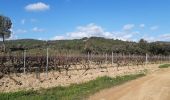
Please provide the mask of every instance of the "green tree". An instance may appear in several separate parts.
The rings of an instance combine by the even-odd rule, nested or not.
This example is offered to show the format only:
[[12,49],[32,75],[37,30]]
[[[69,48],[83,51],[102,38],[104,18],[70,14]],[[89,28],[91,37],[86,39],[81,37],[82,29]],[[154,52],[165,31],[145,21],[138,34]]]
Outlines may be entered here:
[[146,40],[142,39],[140,39],[138,44],[140,49],[142,50],[140,50],[141,54],[143,54],[148,53],[149,45],[147,44],[149,44]]
[[2,38],[3,42],[3,51],[5,51],[5,39],[10,37],[11,35],[11,31],[10,31],[12,24],[11,20],[10,19],[10,18],[0,15],[0,38]]

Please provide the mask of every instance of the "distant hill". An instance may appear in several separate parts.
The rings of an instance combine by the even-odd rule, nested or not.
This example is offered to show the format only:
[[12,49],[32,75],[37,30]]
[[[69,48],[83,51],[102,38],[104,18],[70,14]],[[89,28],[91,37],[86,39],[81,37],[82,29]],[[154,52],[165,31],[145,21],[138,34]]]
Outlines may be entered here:
[[88,52],[96,54],[108,52],[107,53],[115,52],[114,53],[134,54],[143,54],[147,53],[157,55],[169,55],[170,53],[170,42],[165,42],[161,41],[148,43],[148,42],[142,39],[138,42],[126,41],[102,38],[103,37],[92,37],[90,38],[86,38],[70,40],[51,40],[46,42],[46,41],[32,39],[28,39],[10,40],[6,41],[6,44],[7,50],[10,50],[10,48],[24,48],[28,50],[34,50],[34,51],[47,48],[48,47],[52,50],[62,51],[65,52],[69,52],[86,53]]

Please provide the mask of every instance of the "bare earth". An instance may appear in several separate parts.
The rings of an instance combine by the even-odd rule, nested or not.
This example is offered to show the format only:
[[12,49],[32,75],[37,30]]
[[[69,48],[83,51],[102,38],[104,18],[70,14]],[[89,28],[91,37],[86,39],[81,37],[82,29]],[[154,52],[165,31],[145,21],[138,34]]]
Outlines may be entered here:
[[[67,86],[74,83],[77,84],[85,82],[96,79],[97,77],[108,76],[112,77],[124,75],[129,74],[134,74],[142,72],[146,69],[150,71],[153,71],[158,69],[158,66],[161,64],[147,64],[149,65],[141,66],[129,66],[131,67],[126,66],[120,67],[118,71],[117,68],[110,65],[101,65],[104,66],[108,66],[108,69],[98,68],[100,66],[90,65],[92,66],[89,66],[97,69],[91,69],[86,71],[84,70],[73,70],[68,72],[68,75],[65,74],[65,70],[60,73],[57,71],[52,71],[48,73],[48,78],[46,77],[46,73],[41,73],[40,75],[40,79],[36,79],[36,77],[35,73],[19,74],[19,76],[14,74],[11,74],[9,77],[8,75],[0,79],[0,92],[13,92],[23,90],[28,90],[32,89],[33,90],[37,90],[43,88],[47,88],[59,86]],[[80,67],[80,65],[76,66],[79,67]]]
[[103,90],[98,93],[97,93],[89,98],[89,100],[170,100],[170,68],[168,69],[161,69],[153,73],[139,79],[131,81],[125,84],[115,87],[109,89]]

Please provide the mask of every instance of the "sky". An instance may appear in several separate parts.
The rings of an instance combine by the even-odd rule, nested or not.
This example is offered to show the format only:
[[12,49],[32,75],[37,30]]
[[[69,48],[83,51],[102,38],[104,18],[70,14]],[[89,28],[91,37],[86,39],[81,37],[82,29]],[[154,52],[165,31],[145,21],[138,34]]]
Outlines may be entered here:
[[90,37],[94,36],[114,39],[118,39],[132,41],[138,41],[142,38],[148,41],[170,41],[170,27],[169,29],[170,23],[170,0],[0,0],[0,14],[8,17],[11,19],[13,24],[11,29],[12,33],[10,39],[29,39],[50,40],[73,39],[79,39],[85,37]]

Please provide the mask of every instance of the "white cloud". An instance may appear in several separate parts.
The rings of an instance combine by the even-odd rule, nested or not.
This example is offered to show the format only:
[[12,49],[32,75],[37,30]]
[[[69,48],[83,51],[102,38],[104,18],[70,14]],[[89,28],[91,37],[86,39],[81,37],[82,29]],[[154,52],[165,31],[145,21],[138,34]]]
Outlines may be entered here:
[[93,23],[92,23],[90,24],[89,24],[85,26],[78,26],[76,29],[76,31],[67,33],[67,36],[71,38],[80,38],[85,37],[100,36],[104,36],[105,34],[105,33],[102,27],[100,26],[98,26]]
[[149,42],[154,42],[159,40],[159,38],[157,37],[145,35],[146,36],[141,37],[144,39]]
[[[68,39],[80,39],[84,37],[102,37],[114,39],[128,40],[132,40],[133,37],[137,34],[139,34],[139,32],[129,31],[131,30],[127,31],[124,31],[110,32],[105,31],[102,27],[97,25],[93,23],[83,26],[78,26],[75,31],[66,33],[65,35],[61,36],[56,36],[51,39],[55,40]],[[129,27],[128,29],[130,29]],[[123,28],[124,30],[124,27]]]
[[13,33],[11,35],[7,40],[14,40],[18,39],[17,35]]
[[144,28],[145,26],[145,24],[140,24],[139,26],[140,28]]
[[56,36],[50,39],[53,40],[62,40],[67,38],[63,36]]
[[39,37],[38,40],[43,40],[43,38]]
[[153,31],[158,29],[160,27],[158,26],[154,26],[150,27],[151,28],[149,29]]
[[166,33],[168,34],[164,34],[160,35],[160,37],[161,39],[170,41],[170,33]]
[[50,9],[50,5],[46,4],[42,2],[40,2],[36,3],[30,4],[25,7],[25,10],[30,11],[42,11],[49,10]]
[[45,30],[41,28],[35,27],[31,30],[34,32],[44,32]]
[[160,36],[163,38],[170,38],[170,32],[169,34],[164,34]]
[[127,31],[131,30],[136,26],[133,24],[127,24],[123,26],[123,30]]
[[23,24],[24,25],[26,21],[27,20],[23,19],[21,20],[21,24]]
[[164,34],[156,36],[143,35],[145,36],[141,37],[148,41],[150,42],[161,41],[170,41],[170,33],[166,34]]
[[135,36],[141,34],[137,31],[127,31],[129,32],[125,31],[120,31],[118,32],[112,32],[113,38],[115,39],[126,40],[124,41],[128,40],[131,41],[129,40],[134,41],[135,40],[135,38],[134,40]]
[[18,38],[14,30],[13,29],[12,27],[10,30],[12,32],[11,35],[7,40],[11,40],[18,39]]
[[17,30],[13,32],[16,34],[27,33],[27,30],[23,29],[17,29]]

